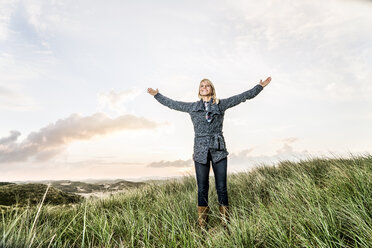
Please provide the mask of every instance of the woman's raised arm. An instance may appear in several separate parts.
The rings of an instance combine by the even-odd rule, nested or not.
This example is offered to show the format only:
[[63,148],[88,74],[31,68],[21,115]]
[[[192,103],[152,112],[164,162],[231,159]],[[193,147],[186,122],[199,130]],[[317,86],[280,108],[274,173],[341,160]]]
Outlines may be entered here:
[[228,98],[222,99],[220,99],[220,101],[219,105],[221,110],[224,111],[243,102],[244,102],[249,99],[253,98],[259,94],[267,84],[271,81],[271,77],[268,77],[263,83],[261,79],[260,83],[255,86],[251,89],[237,95],[232,96]]
[[191,110],[193,102],[187,102],[177,101],[169,98],[161,94],[158,89],[154,90],[152,88],[148,88],[148,93],[154,96],[155,99],[162,104],[170,108],[178,111],[185,112],[189,113]]

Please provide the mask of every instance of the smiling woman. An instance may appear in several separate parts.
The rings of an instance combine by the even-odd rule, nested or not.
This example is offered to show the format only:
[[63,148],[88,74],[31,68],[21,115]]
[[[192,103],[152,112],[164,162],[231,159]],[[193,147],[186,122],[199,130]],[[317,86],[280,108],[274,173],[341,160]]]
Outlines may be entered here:
[[229,153],[227,150],[223,133],[223,126],[224,114],[226,110],[258,95],[266,85],[270,83],[272,77],[268,77],[263,83],[262,81],[251,89],[237,95],[224,99],[217,99],[214,85],[210,80],[206,79],[201,80],[198,92],[199,101],[193,102],[184,102],[173,100],[161,94],[158,89],[147,88],[148,93],[154,96],[154,98],[162,104],[172,109],[183,112],[189,113],[193,124],[195,136],[194,139],[194,149],[193,158],[195,166],[198,190],[198,219],[199,225],[203,228],[207,228],[208,216],[209,209],[208,202],[209,178],[210,164],[212,161],[212,166],[215,177],[216,188],[218,197],[219,207],[222,219],[222,223],[226,229],[229,219],[229,208],[227,186],[227,157]]

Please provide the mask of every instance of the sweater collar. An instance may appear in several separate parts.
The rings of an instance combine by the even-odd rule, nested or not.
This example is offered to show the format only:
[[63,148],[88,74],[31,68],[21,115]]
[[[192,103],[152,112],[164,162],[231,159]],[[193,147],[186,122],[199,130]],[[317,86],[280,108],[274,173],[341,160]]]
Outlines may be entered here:
[[[205,107],[203,99],[201,99],[193,106],[192,111],[205,111]],[[212,113],[218,113],[216,112],[220,113],[219,112],[217,104],[212,104],[213,100],[213,97],[210,97],[212,98],[208,101],[211,107],[210,108]]]

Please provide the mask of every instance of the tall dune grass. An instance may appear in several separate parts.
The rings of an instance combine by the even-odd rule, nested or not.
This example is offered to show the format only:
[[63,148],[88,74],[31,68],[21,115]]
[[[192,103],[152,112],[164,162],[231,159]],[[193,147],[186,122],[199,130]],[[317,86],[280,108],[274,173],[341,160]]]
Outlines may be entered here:
[[196,181],[193,176],[186,176],[180,180],[172,180],[160,185],[154,184],[122,194],[117,194],[105,199],[87,199],[81,204],[62,206],[41,205],[22,208],[15,206],[2,211],[0,227],[0,247],[372,247],[372,155],[357,155],[350,158],[315,158],[298,162],[283,161],[276,166],[261,166],[249,172],[228,175],[228,184],[229,200],[232,213],[229,234],[221,227],[213,176],[210,181],[210,203],[211,211],[210,224],[214,232],[202,232],[197,226],[197,194]]

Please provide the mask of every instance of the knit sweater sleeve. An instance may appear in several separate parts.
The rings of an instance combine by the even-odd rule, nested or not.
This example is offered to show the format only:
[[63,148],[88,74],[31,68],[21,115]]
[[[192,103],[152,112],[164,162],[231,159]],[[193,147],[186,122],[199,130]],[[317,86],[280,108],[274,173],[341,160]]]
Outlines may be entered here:
[[228,98],[222,99],[220,99],[220,109],[223,111],[227,110],[227,109],[235,106],[249,99],[253,98],[259,94],[263,89],[263,86],[259,84],[258,84],[251,89],[237,95],[232,96]]
[[154,97],[157,101],[163,105],[175,110],[189,113],[191,110],[193,102],[187,102],[177,101],[169,98],[165,96],[158,92]]

